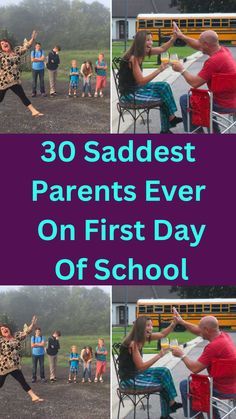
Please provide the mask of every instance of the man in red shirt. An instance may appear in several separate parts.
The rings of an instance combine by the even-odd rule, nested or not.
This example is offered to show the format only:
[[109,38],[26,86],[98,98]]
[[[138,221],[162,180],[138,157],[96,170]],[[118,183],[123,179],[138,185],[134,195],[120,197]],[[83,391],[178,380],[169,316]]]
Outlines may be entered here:
[[[187,330],[195,334],[203,337],[203,339],[208,340],[209,344],[204,349],[199,358],[195,361],[186,356],[181,348],[177,348],[172,350],[173,355],[180,358],[191,372],[198,373],[206,369],[210,376],[213,359],[236,359],[236,346],[228,334],[220,331],[217,318],[210,316],[206,316],[201,319],[198,326],[192,324],[185,321],[177,314],[177,319],[178,323],[183,325]],[[213,386],[213,393],[215,396],[224,395],[230,396],[231,395],[236,395],[236,377],[228,378],[220,378],[214,379]],[[180,388],[185,416],[187,416],[187,380],[185,380],[180,383]],[[215,419],[220,418],[218,411],[214,408]],[[222,375],[224,375],[224,366],[222,366]],[[200,413],[198,419],[203,418]]]
[[[198,40],[185,36],[175,24],[175,31],[178,37],[183,40],[186,44],[197,50],[201,50],[205,54],[210,57],[204,62],[203,67],[197,75],[192,74],[184,68],[183,64],[180,61],[172,65],[173,69],[181,74],[190,86],[197,88],[207,83],[209,90],[211,90],[211,85],[212,75],[216,73],[229,74],[236,74],[236,62],[228,48],[220,46],[217,33],[211,30],[203,31]],[[235,93],[234,93],[214,94],[213,101],[213,110],[226,113],[235,112],[236,106],[236,98]],[[187,131],[187,95],[182,95],[180,98],[180,103],[185,131]],[[219,132],[218,124],[214,124],[214,131]]]

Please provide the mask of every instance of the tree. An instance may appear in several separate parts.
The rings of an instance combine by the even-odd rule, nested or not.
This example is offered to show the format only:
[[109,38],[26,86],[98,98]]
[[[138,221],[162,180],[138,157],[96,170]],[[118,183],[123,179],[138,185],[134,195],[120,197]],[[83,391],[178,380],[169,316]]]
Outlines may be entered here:
[[196,2],[191,1],[193,0],[171,0],[171,7],[176,6],[178,6],[180,12],[185,13],[198,13],[229,12],[233,13],[236,9],[236,0],[199,0]]
[[17,326],[15,322],[5,313],[4,313],[0,315],[0,323],[8,325],[13,332],[13,333],[17,330]]
[[101,49],[105,47],[109,47],[110,35],[110,15],[109,10],[100,3],[95,1],[91,4],[78,0],[24,0],[17,6],[0,7],[0,27],[5,28],[17,38],[17,42],[21,43],[25,37],[28,38],[31,34],[32,30],[36,29],[38,33],[38,39],[42,44],[44,48],[51,48],[58,44],[64,49],[83,49],[96,48]]
[[235,286],[229,287],[231,286],[213,286],[191,287],[184,287],[172,286],[170,292],[177,292],[180,298],[213,298],[235,298],[236,296],[236,288]]
[[38,325],[41,327],[44,334],[50,334],[57,329],[61,330],[63,335],[90,335],[109,334],[110,328],[110,300],[109,296],[99,288],[71,287],[33,287],[26,286],[16,290],[11,290],[5,293],[3,298],[0,301],[0,313],[6,313],[7,319],[13,319],[19,331],[25,323],[29,324],[34,313],[38,318]]
[[0,39],[7,39],[14,45],[16,45],[16,40],[13,35],[13,34],[9,32],[6,28],[0,26]]

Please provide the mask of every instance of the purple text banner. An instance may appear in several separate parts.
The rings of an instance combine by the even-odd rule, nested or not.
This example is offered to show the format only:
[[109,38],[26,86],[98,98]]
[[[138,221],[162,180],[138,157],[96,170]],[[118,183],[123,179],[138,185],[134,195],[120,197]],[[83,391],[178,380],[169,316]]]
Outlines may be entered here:
[[236,224],[235,174],[236,138],[232,135],[223,136],[207,135],[177,136],[131,135],[11,135],[0,135],[1,163],[1,248],[0,281],[1,285],[166,285],[232,285],[236,283],[235,254]]

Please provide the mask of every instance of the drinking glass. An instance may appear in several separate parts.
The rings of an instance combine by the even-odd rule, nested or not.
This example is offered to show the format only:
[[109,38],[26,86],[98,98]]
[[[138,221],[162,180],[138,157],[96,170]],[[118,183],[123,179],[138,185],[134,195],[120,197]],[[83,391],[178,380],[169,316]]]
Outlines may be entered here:
[[178,348],[178,340],[176,339],[171,339],[170,342],[170,349],[174,349]]
[[178,62],[179,60],[178,61],[178,56],[175,52],[174,54],[170,54],[170,64],[174,64]]
[[170,63],[169,62],[169,53],[167,52],[165,52],[161,54],[161,63],[166,64]]
[[165,349],[163,350],[169,349],[169,339],[167,338],[162,338],[161,341],[161,349]]

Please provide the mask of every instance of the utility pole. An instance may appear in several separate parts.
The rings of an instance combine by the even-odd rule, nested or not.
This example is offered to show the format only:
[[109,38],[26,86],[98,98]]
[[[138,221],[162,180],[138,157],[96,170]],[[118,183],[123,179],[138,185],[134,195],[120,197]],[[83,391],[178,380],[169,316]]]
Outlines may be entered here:
[[125,307],[124,318],[124,335],[126,336],[127,333],[128,319],[127,313],[128,309],[128,286],[124,286],[125,294],[125,302],[124,309]]
[[125,9],[125,18],[124,33],[124,52],[126,51],[127,47],[127,27],[128,11],[128,0],[124,0],[125,4],[124,3]]

